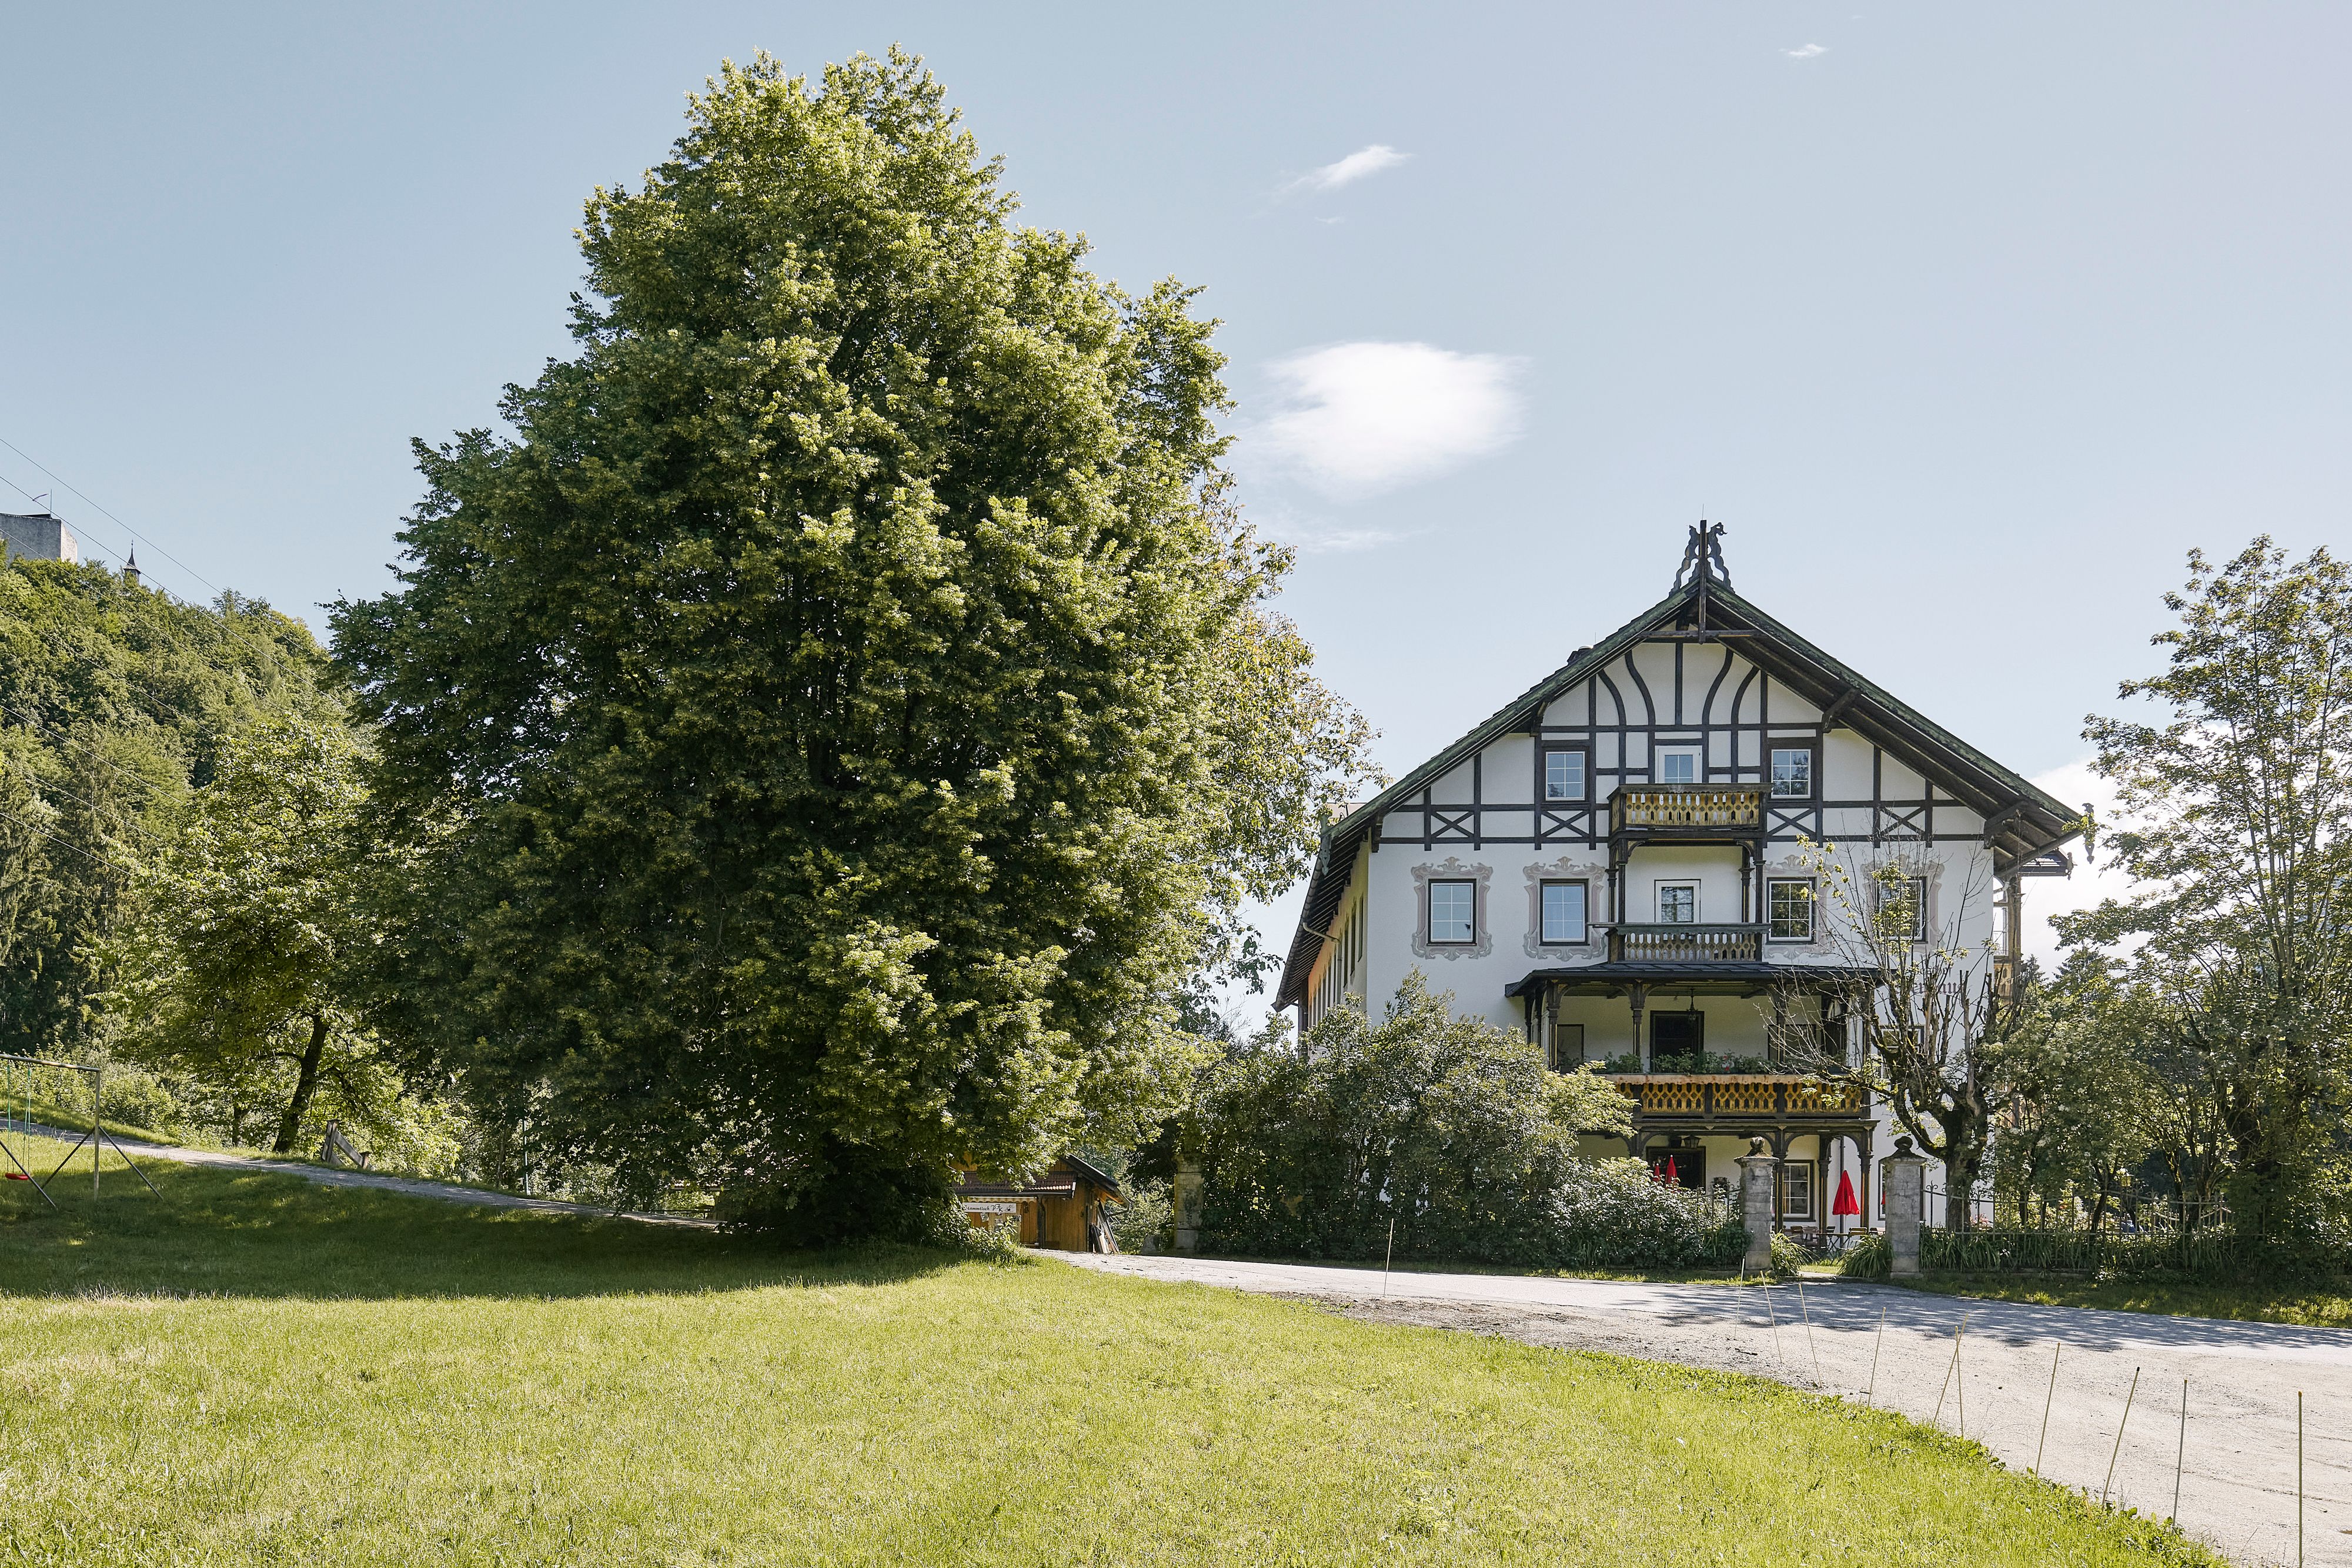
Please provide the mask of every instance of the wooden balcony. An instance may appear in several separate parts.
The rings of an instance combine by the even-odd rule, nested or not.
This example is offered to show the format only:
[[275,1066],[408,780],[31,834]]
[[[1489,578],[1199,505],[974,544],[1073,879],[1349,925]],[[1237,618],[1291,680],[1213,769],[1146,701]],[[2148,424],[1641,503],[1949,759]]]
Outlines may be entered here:
[[1621,1092],[1635,1102],[1643,1124],[1676,1123],[1700,1124],[1738,1120],[1801,1121],[1808,1119],[1856,1120],[1867,1115],[1868,1092],[1858,1084],[1786,1075],[1714,1074],[1653,1074],[1612,1075]]
[[1608,929],[1608,960],[1612,963],[1639,962],[1753,962],[1761,960],[1766,925],[1711,924],[1673,924],[1614,925]]
[[1632,786],[1619,789],[1610,799],[1612,836],[1649,839],[1715,841],[1761,834],[1765,787],[1759,783],[1738,784]]

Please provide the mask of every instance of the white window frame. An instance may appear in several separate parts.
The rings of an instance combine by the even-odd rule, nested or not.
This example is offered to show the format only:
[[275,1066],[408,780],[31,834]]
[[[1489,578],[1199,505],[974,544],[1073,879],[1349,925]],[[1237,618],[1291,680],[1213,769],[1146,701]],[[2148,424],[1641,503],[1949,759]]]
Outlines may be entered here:
[[[1907,875],[1898,879],[1911,888],[1914,917],[1911,929],[1903,939],[1916,945],[1928,941],[1930,879],[1922,875]],[[1873,882],[1872,916],[1874,925],[1889,892],[1884,884]]]
[[[1651,767],[1652,781],[1656,784],[1703,784],[1706,771],[1704,747],[1698,744],[1655,745],[1652,751]],[[1664,777],[1666,759],[1687,758],[1691,764],[1691,778],[1687,779],[1669,779]]]
[[[1655,884],[1654,907],[1657,925],[1698,925],[1702,923],[1700,909],[1700,883],[1693,878],[1660,879]],[[1689,889],[1691,915],[1687,922],[1671,919],[1666,913],[1668,890]]]
[[[1590,915],[1591,893],[1590,880],[1581,878],[1547,878],[1538,883],[1538,945],[1545,946],[1580,946],[1589,945],[1591,929]],[[1582,914],[1579,923],[1578,935],[1572,937],[1556,937],[1552,935],[1549,920],[1548,891],[1555,886],[1563,887],[1573,886],[1582,890]]]
[[[1543,799],[1547,804],[1583,802],[1590,798],[1591,789],[1589,759],[1585,747],[1547,746],[1541,748]],[[1576,760],[1577,787],[1572,793],[1555,793],[1551,760],[1556,757],[1573,757]]]
[[[1433,946],[1462,947],[1475,946],[1478,940],[1477,899],[1477,882],[1473,878],[1432,878],[1426,884],[1424,915],[1428,944]],[[1467,934],[1461,936],[1439,936],[1435,909],[1438,892],[1440,888],[1466,890],[1469,915]]]
[[[1814,939],[1818,904],[1812,878],[1771,877],[1767,879],[1765,911],[1768,942],[1796,945],[1809,943]],[[1806,889],[1805,906],[1805,930],[1801,936],[1784,936],[1772,928],[1777,925],[1772,896],[1776,890],[1792,886]]]
[[[1816,748],[1809,745],[1769,747],[1767,754],[1768,791],[1771,798],[1777,800],[1812,800],[1818,790],[1818,754]],[[1805,788],[1800,791],[1782,790],[1778,758],[1784,755],[1804,758]]]

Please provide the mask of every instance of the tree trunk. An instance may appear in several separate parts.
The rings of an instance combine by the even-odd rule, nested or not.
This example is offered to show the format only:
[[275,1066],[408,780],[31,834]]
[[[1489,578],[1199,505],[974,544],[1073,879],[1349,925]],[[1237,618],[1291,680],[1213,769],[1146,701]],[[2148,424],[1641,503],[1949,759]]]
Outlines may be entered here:
[[1946,1208],[1945,1229],[1955,1232],[1963,1232],[1969,1228],[1969,1201],[1973,1185],[1964,1155],[1948,1155],[1944,1161]]
[[329,1027],[323,1012],[311,1015],[312,1030],[299,1063],[297,1084],[280,1121],[273,1153],[282,1155],[293,1154],[301,1124],[316,1089]]

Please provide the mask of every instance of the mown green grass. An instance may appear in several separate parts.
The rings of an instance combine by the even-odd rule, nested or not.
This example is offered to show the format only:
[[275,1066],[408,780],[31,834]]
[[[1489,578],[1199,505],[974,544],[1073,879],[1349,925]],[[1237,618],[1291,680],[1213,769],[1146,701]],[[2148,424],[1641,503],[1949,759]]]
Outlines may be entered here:
[[711,1232],[456,1207],[263,1176],[154,1166],[166,1200],[61,1186],[62,1218],[25,1190],[0,1191],[0,1563],[105,1564],[1398,1563],[2212,1563],[2201,1548],[1994,1467],[1976,1448],[1886,1415],[1747,1380],[1433,1331],[1368,1325],[1266,1298],[1102,1276],[1048,1260],[1003,1267],[904,1249],[796,1258]]
[[2084,1307],[2158,1314],[2340,1328],[2352,1327],[2352,1282],[2265,1284],[2258,1281],[2215,1283],[2155,1279],[2093,1279],[2085,1276],[2027,1273],[1940,1273],[1901,1283],[1938,1293],[2040,1304]]

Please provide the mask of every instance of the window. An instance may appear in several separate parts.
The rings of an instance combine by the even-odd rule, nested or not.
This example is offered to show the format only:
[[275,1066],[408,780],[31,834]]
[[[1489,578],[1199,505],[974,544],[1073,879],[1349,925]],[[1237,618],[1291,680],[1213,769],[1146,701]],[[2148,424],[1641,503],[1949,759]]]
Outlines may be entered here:
[[1813,794],[1813,752],[1811,747],[1774,748],[1770,753],[1770,795],[1777,799],[1810,799]]
[[1780,1166],[1780,1216],[1786,1219],[1809,1220],[1815,1218],[1815,1166],[1813,1161],[1784,1161]]
[[1696,924],[1698,919],[1698,884],[1694,882],[1659,883],[1657,890],[1657,919],[1660,924],[1679,925]]
[[1696,1010],[1654,1012],[1649,1015],[1651,1069],[1654,1071],[1700,1071],[1705,1050],[1705,1014]]
[[1900,877],[1882,880],[1875,883],[1875,913],[1882,936],[1895,941],[1925,942],[1927,933],[1927,880],[1923,877]]
[[1807,942],[1813,935],[1813,885],[1808,878],[1768,881],[1767,904],[1769,940],[1783,942]]
[[1586,797],[1585,752],[1580,748],[1554,748],[1544,751],[1544,799],[1548,801],[1582,801]]
[[1554,1021],[1549,1056],[1551,1068],[1559,1071],[1573,1071],[1585,1062],[1585,1025],[1579,1023],[1564,1023]]
[[1433,944],[1468,944],[1475,941],[1475,883],[1469,881],[1433,881],[1428,883],[1428,941]]
[[1583,881],[1546,881],[1540,884],[1540,943],[1546,945],[1580,945],[1587,941],[1587,883]]
[[1653,782],[1660,784],[1696,784],[1700,782],[1699,751],[1696,747],[1660,747],[1654,756]]

